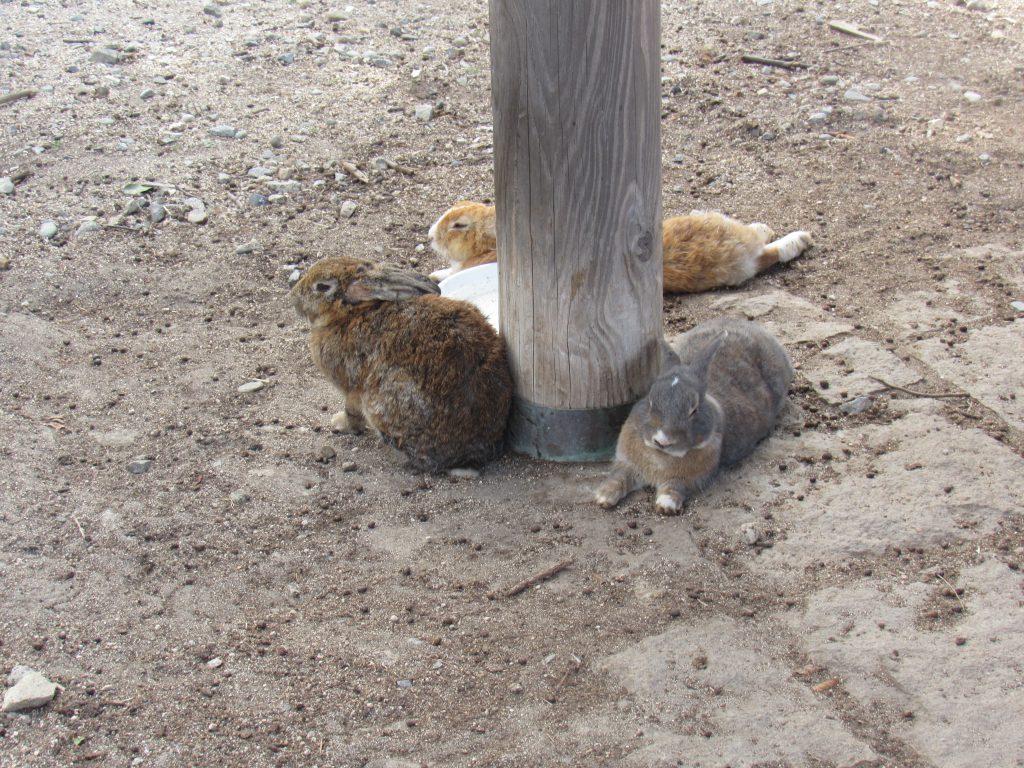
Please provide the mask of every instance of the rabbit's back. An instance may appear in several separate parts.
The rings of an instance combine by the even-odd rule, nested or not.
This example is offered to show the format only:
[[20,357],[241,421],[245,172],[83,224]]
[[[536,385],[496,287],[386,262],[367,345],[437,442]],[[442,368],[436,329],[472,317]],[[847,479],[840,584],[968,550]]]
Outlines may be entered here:
[[373,305],[351,311],[347,321],[316,328],[310,340],[314,358],[343,391],[358,392],[366,421],[387,442],[406,454],[414,466],[432,471],[453,466],[478,466],[501,453],[512,388],[503,341],[474,306],[433,294],[406,301]]
[[722,410],[723,418],[721,465],[728,466],[748,455],[759,442],[770,433],[784,404],[793,375],[793,369],[787,353],[778,341],[760,325],[744,320],[720,318],[699,325],[676,340],[673,347],[683,363],[690,363],[705,345],[723,329],[729,333],[708,369],[706,394],[716,400]]

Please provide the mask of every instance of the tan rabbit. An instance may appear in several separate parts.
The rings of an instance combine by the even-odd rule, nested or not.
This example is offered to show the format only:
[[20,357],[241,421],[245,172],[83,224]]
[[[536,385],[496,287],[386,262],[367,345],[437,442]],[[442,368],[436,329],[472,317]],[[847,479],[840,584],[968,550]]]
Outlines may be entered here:
[[434,472],[447,469],[477,467],[502,453],[512,390],[504,343],[477,308],[468,303],[439,296],[437,284],[414,272],[351,258],[328,258],[314,264],[289,293],[298,312],[312,323],[309,346],[314,361],[345,396],[344,410],[331,423],[338,428],[358,431],[365,423],[387,444],[401,452],[413,468]]
[[430,278],[437,282],[463,269],[497,261],[496,250],[495,207],[469,201],[459,201],[432,225],[429,231],[431,246],[439,254],[449,259],[451,267],[431,273]]
[[[745,225],[737,220],[716,212],[693,211],[688,215],[670,217],[663,222],[663,251],[664,289],[665,293],[691,293],[740,284],[775,264],[792,260],[813,244],[811,235],[804,231],[794,232],[772,242],[773,232],[767,225],[757,223]],[[496,261],[495,207],[463,201],[448,210],[429,230],[432,248],[450,260],[451,267],[431,273],[430,278],[439,281],[467,267]]]
[[666,344],[663,369],[647,396],[636,403],[620,432],[613,469],[595,493],[595,500],[601,507],[612,507],[633,490],[647,486],[656,486],[656,511],[666,514],[679,513],[686,499],[704,488],[722,467],[728,467],[748,455],[771,431],[784,403],[794,372],[786,351],[762,326],[743,320],[720,318],[696,326],[678,339],[671,349]]

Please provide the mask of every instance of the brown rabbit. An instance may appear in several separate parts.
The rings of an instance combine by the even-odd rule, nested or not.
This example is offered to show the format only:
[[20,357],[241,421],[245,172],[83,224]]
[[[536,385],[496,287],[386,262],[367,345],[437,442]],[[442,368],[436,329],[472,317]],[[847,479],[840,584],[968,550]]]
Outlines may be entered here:
[[476,467],[501,454],[512,389],[504,343],[480,312],[469,303],[440,297],[436,283],[417,273],[353,258],[327,258],[313,265],[289,293],[298,312],[312,323],[309,346],[314,361],[345,396],[344,410],[331,423],[338,428],[358,431],[366,423],[384,442],[402,452],[413,468],[434,472],[447,469]]
[[[745,225],[737,220],[716,212],[693,211],[688,215],[667,218],[663,224],[663,251],[664,289],[665,293],[691,293],[740,284],[776,263],[790,261],[813,244],[811,235],[804,231],[794,232],[772,242],[773,232],[768,226],[758,223]],[[439,281],[467,267],[496,261],[495,207],[463,201],[447,211],[429,230],[433,250],[450,259],[451,267],[431,273],[430,278]]]

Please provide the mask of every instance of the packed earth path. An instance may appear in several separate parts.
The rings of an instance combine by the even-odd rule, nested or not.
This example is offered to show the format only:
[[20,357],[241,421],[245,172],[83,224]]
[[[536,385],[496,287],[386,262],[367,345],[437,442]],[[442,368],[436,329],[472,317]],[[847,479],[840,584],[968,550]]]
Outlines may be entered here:
[[347,253],[429,273],[446,265],[426,246],[429,225],[456,200],[494,197],[487,3],[428,0],[223,0],[208,2],[0,0],[0,660],[9,690],[34,681],[47,693],[35,706],[0,714],[0,766],[594,766],[943,768],[1024,765],[1024,533],[1024,394],[1020,376],[1024,337],[1024,2],[925,0],[663,2],[662,9],[662,165],[665,214],[712,208],[783,231],[810,230],[815,248],[737,288],[664,300],[669,336],[717,315],[755,318],[782,339],[798,370],[776,433],[672,518],[655,515],[652,492],[637,492],[612,511],[590,502],[607,464],[550,464],[508,454],[474,479],[414,474],[371,438],[331,432],[339,397],[308,359],[307,328],[286,301],[290,277],[323,256]]

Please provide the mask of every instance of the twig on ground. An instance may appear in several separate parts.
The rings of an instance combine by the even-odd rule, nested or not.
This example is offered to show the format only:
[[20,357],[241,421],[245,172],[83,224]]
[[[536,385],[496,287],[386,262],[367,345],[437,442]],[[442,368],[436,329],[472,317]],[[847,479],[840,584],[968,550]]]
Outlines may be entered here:
[[960,605],[962,610],[966,613],[967,609],[966,605],[960,597],[958,590],[940,573],[936,573],[936,575],[949,589]]
[[83,541],[87,541],[87,538],[83,528],[80,522],[76,516],[72,515],[71,517],[77,527],[81,537]]
[[389,168],[396,170],[407,175],[414,175],[416,171],[412,168],[398,163],[389,159],[385,159],[385,162]]
[[0,95],[0,105],[11,103],[20,100],[34,97],[37,93],[37,89],[24,89],[20,90],[14,91],[4,95]]
[[798,62],[788,61],[763,57],[751,54],[743,54],[740,59],[746,63],[752,63],[781,68],[790,70],[795,69],[805,69],[808,65]]
[[341,165],[344,171],[359,181],[365,184],[369,184],[370,180],[368,176],[357,168],[354,164],[346,161],[342,161]]
[[506,597],[513,597],[525,591],[531,587],[559,573],[573,564],[573,559],[568,559],[555,564],[532,575],[519,583],[506,592]]
[[828,26],[832,29],[842,33],[876,43],[883,42],[882,38],[876,35],[863,31],[855,24],[839,20],[833,20],[828,22]]
[[946,398],[969,398],[972,396],[968,394],[942,392],[944,393],[928,393],[916,391],[892,384],[876,376],[870,376],[868,377],[882,385],[885,389],[898,391],[915,397],[939,399]]

